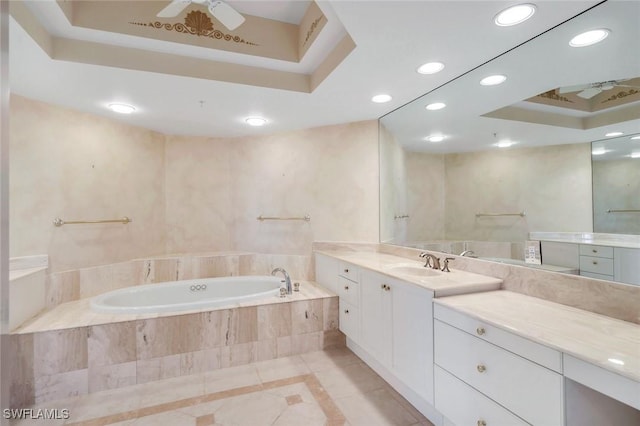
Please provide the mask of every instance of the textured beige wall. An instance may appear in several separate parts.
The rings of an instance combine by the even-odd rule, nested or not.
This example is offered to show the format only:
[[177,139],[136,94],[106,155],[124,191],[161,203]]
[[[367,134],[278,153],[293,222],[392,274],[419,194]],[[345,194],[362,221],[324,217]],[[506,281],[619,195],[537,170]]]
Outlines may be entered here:
[[611,161],[594,161],[593,166],[594,225],[594,232],[603,233],[613,233],[640,234],[640,212],[607,213],[607,210],[635,210],[640,209],[640,159],[626,159]]
[[[52,271],[116,262],[141,256],[162,253],[165,245],[164,232],[164,136],[151,131],[126,125],[119,122],[30,100],[15,95],[11,97],[10,134],[10,257],[39,254],[49,254]],[[127,225],[115,224],[53,226],[52,221],[57,217],[67,220],[86,220],[120,218],[124,216],[132,218],[133,222]]]
[[[592,232],[591,154],[590,143],[562,145],[447,155],[445,160],[446,182],[446,214],[445,233],[448,240],[457,239],[495,241],[525,241],[530,231]],[[475,218],[475,213],[508,213],[526,211],[526,217]]]
[[440,154],[411,153],[407,155],[406,166],[407,172],[408,210],[410,216],[407,220],[407,234],[411,241],[431,241],[444,239],[445,201],[446,196],[445,192],[444,155]]
[[[167,252],[185,252],[230,249],[263,253],[310,254],[311,242],[318,240],[378,241],[378,179],[377,124],[374,120],[270,135],[225,140],[200,138],[167,137]],[[302,217],[309,214],[312,221],[257,221],[257,216]]]
[[391,133],[380,122],[379,126],[380,150],[380,208],[380,242],[400,244],[407,240],[407,219],[398,219],[394,217],[409,214],[407,199],[407,185],[406,154]]

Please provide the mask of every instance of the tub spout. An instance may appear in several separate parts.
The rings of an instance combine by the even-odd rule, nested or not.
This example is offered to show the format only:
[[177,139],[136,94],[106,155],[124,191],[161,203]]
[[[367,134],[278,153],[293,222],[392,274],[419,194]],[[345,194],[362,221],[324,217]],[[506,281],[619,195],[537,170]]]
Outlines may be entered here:
[[292,290],[291,281],[289,274],[287,273],[285,269],[279,267],[274,269],[271,273],[272,277],[276,275],[276,273],[280,272],[282,273],[284,277],[284,281],[286,285],[287,294],[292,294]]

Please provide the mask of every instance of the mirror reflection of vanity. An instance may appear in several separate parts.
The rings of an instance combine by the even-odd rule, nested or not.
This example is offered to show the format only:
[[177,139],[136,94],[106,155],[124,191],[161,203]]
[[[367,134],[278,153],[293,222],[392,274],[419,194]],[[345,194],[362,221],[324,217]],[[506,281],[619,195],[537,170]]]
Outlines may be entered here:
[[[640,8],[638,2],[605,2],[380,118],[380,242],[457,254],[471,250],[476,257],[524,265],[526,241],[541,241],[542,265],[526,265],[558,272],[575,273],[596,278],[640,284],[640,87],[640,31],[637,24]],[[586,28],[609,28],[609,36],[600,43],[578,48],[569,46],[569,40]],[[501,85],[481,86],[479,80],[498,73],[508,77]],[[426,110],[427,105],[438,102],[447,104],[440,110]]]

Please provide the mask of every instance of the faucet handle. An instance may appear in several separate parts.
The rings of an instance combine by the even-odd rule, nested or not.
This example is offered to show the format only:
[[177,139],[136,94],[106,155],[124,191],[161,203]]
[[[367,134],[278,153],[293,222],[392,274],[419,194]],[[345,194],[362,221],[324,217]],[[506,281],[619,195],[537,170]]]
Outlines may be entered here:
[[445,272],[450,272],[449,267],[449,261],[454,260],[456,259],[451,257],[446,257],[444,260],[444,264],[442,268],[442,271]]

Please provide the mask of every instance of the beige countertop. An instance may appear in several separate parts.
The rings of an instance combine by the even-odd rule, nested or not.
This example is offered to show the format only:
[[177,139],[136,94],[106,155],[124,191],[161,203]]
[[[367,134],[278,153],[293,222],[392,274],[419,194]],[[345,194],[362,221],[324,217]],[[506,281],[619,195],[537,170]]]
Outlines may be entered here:
[[607,246],[625,248],[640,248],[640,236],[635,235],[592,233],[550,232],[531,232],[529,238],[532,240],[569,243]]
[[409,267],[405,269],[417,268],[419,273],[424,271],[424,261],[414,260],[388,254],[375,252],[323,251],[315,251],[317,253],[332,257],[365,268],[370,269],[393,278],[399,279],[433,291],[435,297],[442,297],[472,292],[496,290],[500,288],[502,283],[501,279],[460,270],[456,270],[455,260],[450,262],[449,266],[450,272],[444,272],[432,270],[434,276],[422,276],[400,272],[398,268],[394,271],[394,267]]
[[640,382],[640,325],[612,318],[545,300],[513,292],[501,290],[448,297],[433,301],[510,332],[552,348],[636,381]]

